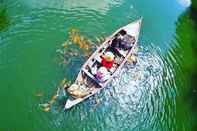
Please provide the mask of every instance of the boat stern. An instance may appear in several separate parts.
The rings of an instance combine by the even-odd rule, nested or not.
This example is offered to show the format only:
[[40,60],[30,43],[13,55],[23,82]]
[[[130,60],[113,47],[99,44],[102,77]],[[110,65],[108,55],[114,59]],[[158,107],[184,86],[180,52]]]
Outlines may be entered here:
[[73,105],[71,100],[69,98],[66,102],[66,103],[64,107],[65,110],[70,109]]

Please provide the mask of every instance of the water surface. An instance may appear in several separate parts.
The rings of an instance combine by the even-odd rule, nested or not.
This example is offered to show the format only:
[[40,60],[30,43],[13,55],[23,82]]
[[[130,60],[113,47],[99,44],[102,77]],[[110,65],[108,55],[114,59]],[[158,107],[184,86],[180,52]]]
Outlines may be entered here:
[[[0,2],[5,11],[2,16],[0,12],[0,18],[7,22],[0,27],[0,94],[1,98],[0,121],[0,129],[5,131],[14,130],[19,131],[24,130],[33,131],[37,130],[44,131],[71,131],[69,130],[78,131],[122,131],[166,131],[177,130],[182,131],[194,130],[196,109],[191,106],[193,101],[191,96],[195,96],[195,91],[189,96],[190,86],[187,82],[190,78],[185,73],[195,62],[190,45],[193,37],[186,34],[195,34],[189,14],[187,1],[181,0],[168,0],[162,1],[154,0],[150,1],[144,0],[93,0],[95,1],[87,0],[82,1],[72,0],[8,0]],[[120,76],[114,79],[112,83],[102,92],[69,111],[65,112],[60,108],[57,112],[56,106],[48,113],[42,111],[38,105],[47,102],[56,91],[58,86],[62,79],[66,78],[73,81],[80,69],[80,65],[86,60],[79,57],[70,57],[71,63],[64,65],[59,60],[57,50],[61,48],[62,44],[69,39],[69,30],[73,28],[78,29],[81,35],[90,40],[96,42],[98,38],[106,37],[118,28],[142,16],[143,16],[143,23],[139,41],[138,64],[134,67],[130,65],[126,65],[123,69]],[[184,60],[185,53],[192,62],[188,64],[181,64],[189,62]],[[82,53],[78,47],[71,47]],[[95,103],[99,100],[99,104]],[[188,45],[187,48],[183,45]]]

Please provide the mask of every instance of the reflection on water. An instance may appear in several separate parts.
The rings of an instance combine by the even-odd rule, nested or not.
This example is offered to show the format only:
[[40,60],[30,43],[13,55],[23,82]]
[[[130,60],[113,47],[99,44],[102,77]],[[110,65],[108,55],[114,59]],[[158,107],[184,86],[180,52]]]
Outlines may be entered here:
[[191,0],[177,0],[181,5],[185,7],[189,7],[191,4]]
[[97,11],[101,13],[105,13],[113,6],[119,5],[124,1],[122,0],[93,0],[95,1],[87,0],[80,1],[76,0],[50,0],[52,1],[44,0],[41,1],[35,0],[26,1],[28,0],[21,0],[23,1],[22,3],[31,8],[48,8],[65,9],[70,9],[81,8],[81,10],[86,9],[93,10]]

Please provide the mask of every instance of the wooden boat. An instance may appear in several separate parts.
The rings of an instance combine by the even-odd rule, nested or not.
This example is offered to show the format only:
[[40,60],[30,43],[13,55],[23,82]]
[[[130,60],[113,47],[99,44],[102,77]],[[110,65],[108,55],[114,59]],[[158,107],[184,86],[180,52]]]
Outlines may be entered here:
[[[118,75],[119,72],[124,65],[130,55],[131,56],[133,52],[134,54],[134,48],[135,48],[137,44],[141,26],[142,18],[140,18],[140,19],[127,25],[122,27],[116,31],[109,37],[103,43],[89,58],[81,68],[81,69],[74,83],[74,84],[79,85],[85,87],[85,95],[83,90],[83,95],[77,96],[73,95],[71,91],[70,93],[72,97],[67,100],[64,108],[67,109],[71,108],[72,107],[97,93],[107,86],[107,84],[111,81],[113,77]],[[101,57],[103,54],[110,46],[113,40],[121,31],[126,31],[126,34],[135,40],[132,44],[132,48],[131,48],[127,50],[121,51],[122,56],[120,57],[115,57],[115,63],[113,67],[109,70],[110,74],[110,78],[104,82],[99,82],[96,78],[91,72],[91,68],[97,63],[100,63],[101,61]],[[69,89],[68,87],[67,92]]]

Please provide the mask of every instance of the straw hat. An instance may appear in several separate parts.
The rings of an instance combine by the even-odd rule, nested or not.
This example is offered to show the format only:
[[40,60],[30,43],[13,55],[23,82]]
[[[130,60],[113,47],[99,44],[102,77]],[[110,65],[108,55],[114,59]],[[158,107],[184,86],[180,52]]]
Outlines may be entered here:
[[111,52],[109,51],[105,53],[104,58],[105,60],[109,62],[114,60],[114,54]]

